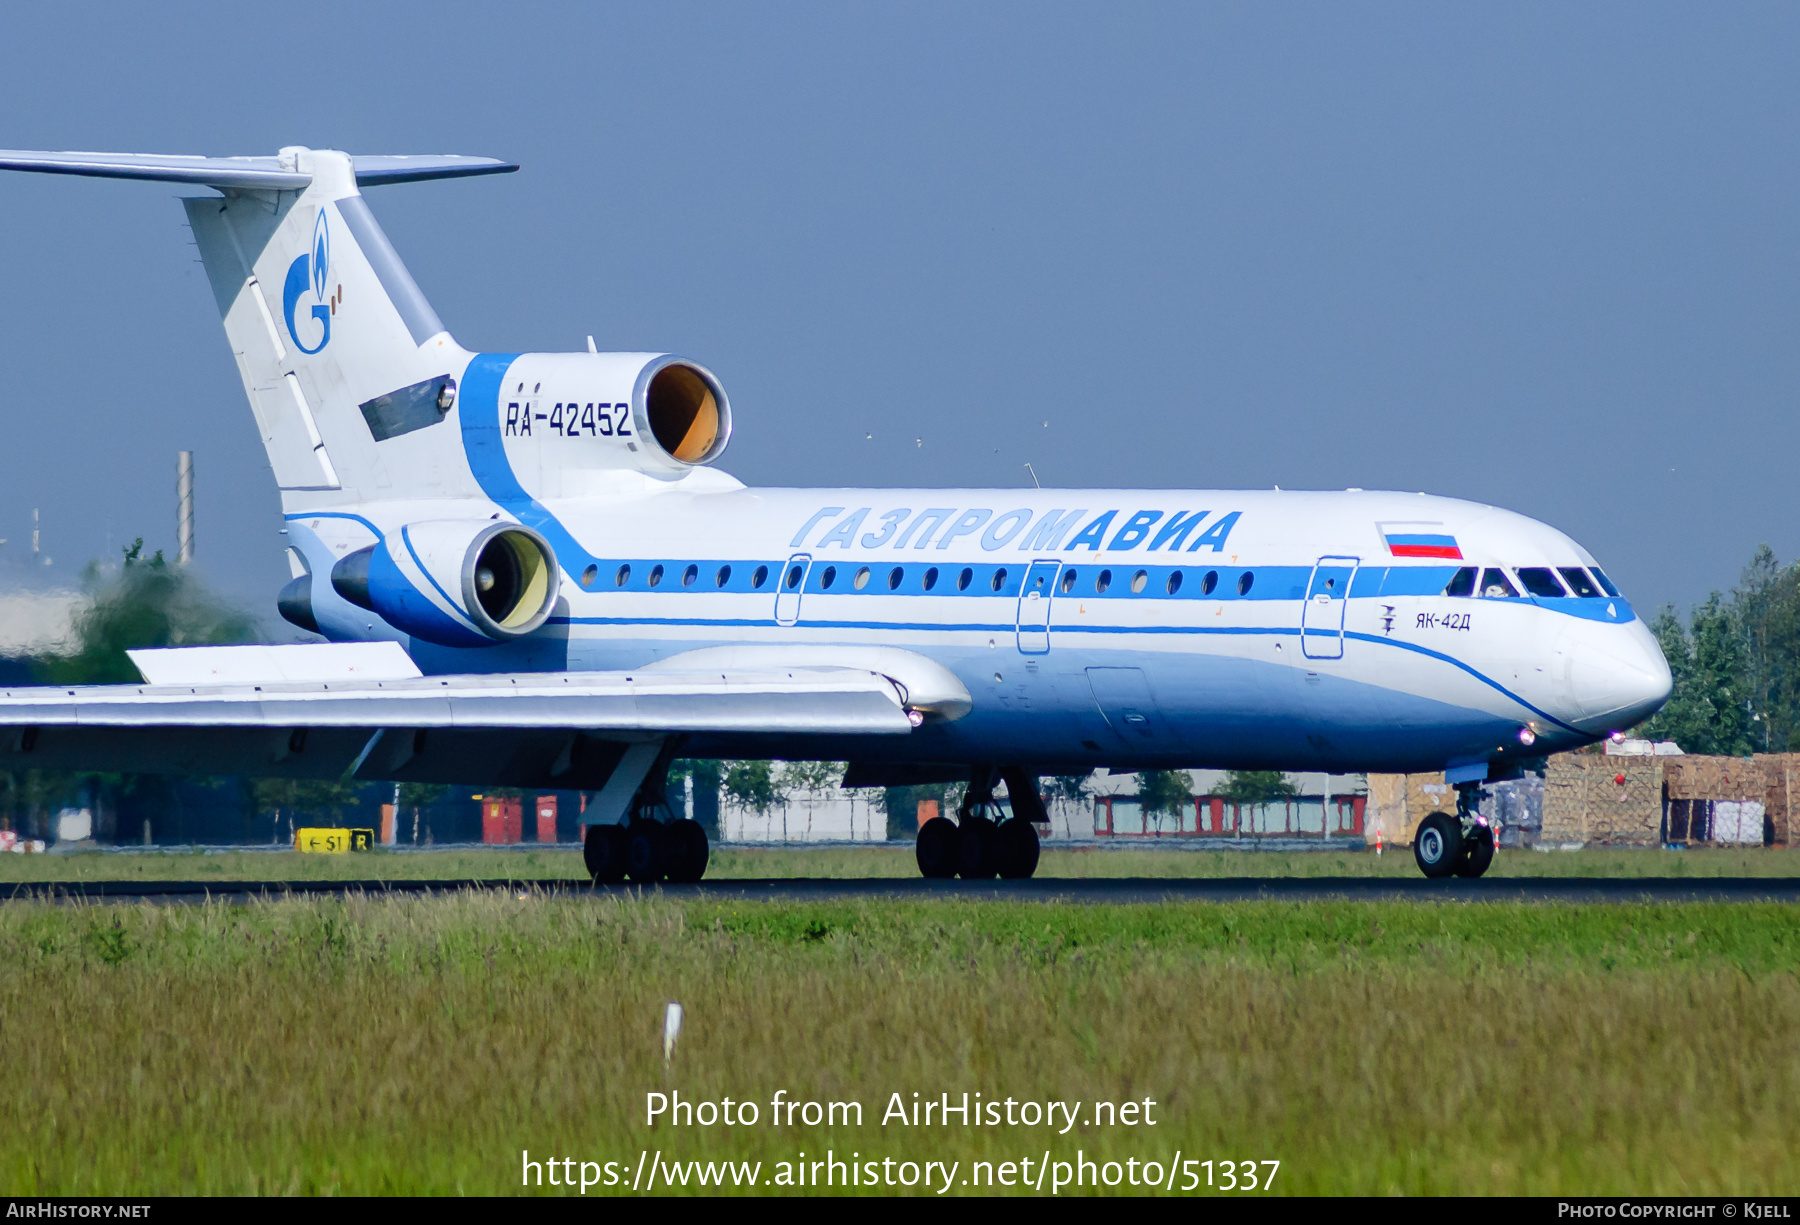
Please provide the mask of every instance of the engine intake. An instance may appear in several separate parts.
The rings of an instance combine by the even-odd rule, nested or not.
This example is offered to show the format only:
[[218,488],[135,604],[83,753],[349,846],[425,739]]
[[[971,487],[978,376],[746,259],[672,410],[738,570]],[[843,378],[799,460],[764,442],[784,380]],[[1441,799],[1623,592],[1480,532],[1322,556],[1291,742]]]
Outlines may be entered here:
[[704,463],[722,448],[722,416],[719,397],[710,382],[695,368],[682,362],[663,367],[651,377],[645,396],[645,408],[655,440],[673,459],[690,464]]
[[538,629],[550,615],[559,591],[560,575],[552,547],[539,533],[517,524],[440,521],[408,525],[379,543],[343,557],[330,572],[333,588],[346,600],[375,613],[407,634],[444,645],[465,646],[520,637]]

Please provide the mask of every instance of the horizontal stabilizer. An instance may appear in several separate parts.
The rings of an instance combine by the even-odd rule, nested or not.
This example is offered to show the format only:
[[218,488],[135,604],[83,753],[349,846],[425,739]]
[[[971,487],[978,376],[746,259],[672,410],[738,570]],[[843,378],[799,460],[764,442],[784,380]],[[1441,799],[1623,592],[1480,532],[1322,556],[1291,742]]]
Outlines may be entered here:
[[[232,157],[86,152],[0,150],[0,169],[100,177],[176,182],[240,190],[293,191],[306,189],[313,178],[278,156]],[[352,155],[358,187],[511,172],[520,167],[497,159],[457,155]]]
[[351,155],[358,187],[515,172],[520,166],[495,159],[460,155]]

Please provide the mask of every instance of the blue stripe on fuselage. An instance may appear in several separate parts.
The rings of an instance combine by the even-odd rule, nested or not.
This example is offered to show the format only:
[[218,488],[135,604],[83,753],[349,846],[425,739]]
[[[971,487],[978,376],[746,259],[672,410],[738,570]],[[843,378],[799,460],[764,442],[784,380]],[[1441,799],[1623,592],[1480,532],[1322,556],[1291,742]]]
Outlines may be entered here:
[[462,435],[465,454],[476,481],[485,494],[524,525],[540,532],[550,543],[562,568],[572,574],[598,561],[573,536],[556,517],[522,488],[506,456],[499,417],[499,395],[506,373],[520,354],[478,354],[467,364],[460,393]]

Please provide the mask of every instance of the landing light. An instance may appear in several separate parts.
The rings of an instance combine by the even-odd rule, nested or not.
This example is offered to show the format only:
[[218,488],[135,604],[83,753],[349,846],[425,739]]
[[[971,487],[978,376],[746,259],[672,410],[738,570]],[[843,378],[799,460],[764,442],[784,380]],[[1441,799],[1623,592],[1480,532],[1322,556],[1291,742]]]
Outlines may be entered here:
[[1626,738],[1625,732],[1616,730],[1609,734],[1609,738],[1613,744],[1618,744],[1622,743]]
[[924,716],[921,711],[914,709],[910,709],[906,712],[909,723],[916,728],[922,725],[924,721]]
[[1536,739],[1536,733],[1528,726],[1520,728],[1517,734],[1517,738],[1521,744],[1528,747],[1534,744]]

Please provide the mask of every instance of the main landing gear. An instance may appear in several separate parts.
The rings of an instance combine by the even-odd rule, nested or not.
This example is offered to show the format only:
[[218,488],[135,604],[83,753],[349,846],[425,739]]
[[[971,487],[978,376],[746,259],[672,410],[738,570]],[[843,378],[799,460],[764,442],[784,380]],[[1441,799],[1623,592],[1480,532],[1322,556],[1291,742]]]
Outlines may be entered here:
[[1423,819],[1414,837],[1415,862],[1427,878],[1445,878],[1453,875],[1468,878],[1480,877],[1490,867],[1495,851],[1494,829],[1475,810],[1473,802],[1476,783],[1458,784],[1457,815],[1435,811]]
[[709,843],[704,827],[696,820],[674,817],[666,798],[667,772],[674,753],[672,746],[659,757],[634,796],[625,819],[617,824],[587,826],[584,847],[584,862],[594,883],[612,884],[628,879],[637,884],[698,882],[703,876],[709,860]]
[[1014,814],[1008,817],[993,800],[994,769],[977,766],[959,808],[956,822],[941,816],[932,819],[919,829],[915,854],[923,877],[944,880],[958,875],[965,879],[1027,879],[1034,874],[1041,850],[1034,822],[1047,821],[1035,776],[1011,766],[998,772],[1006,782]]

